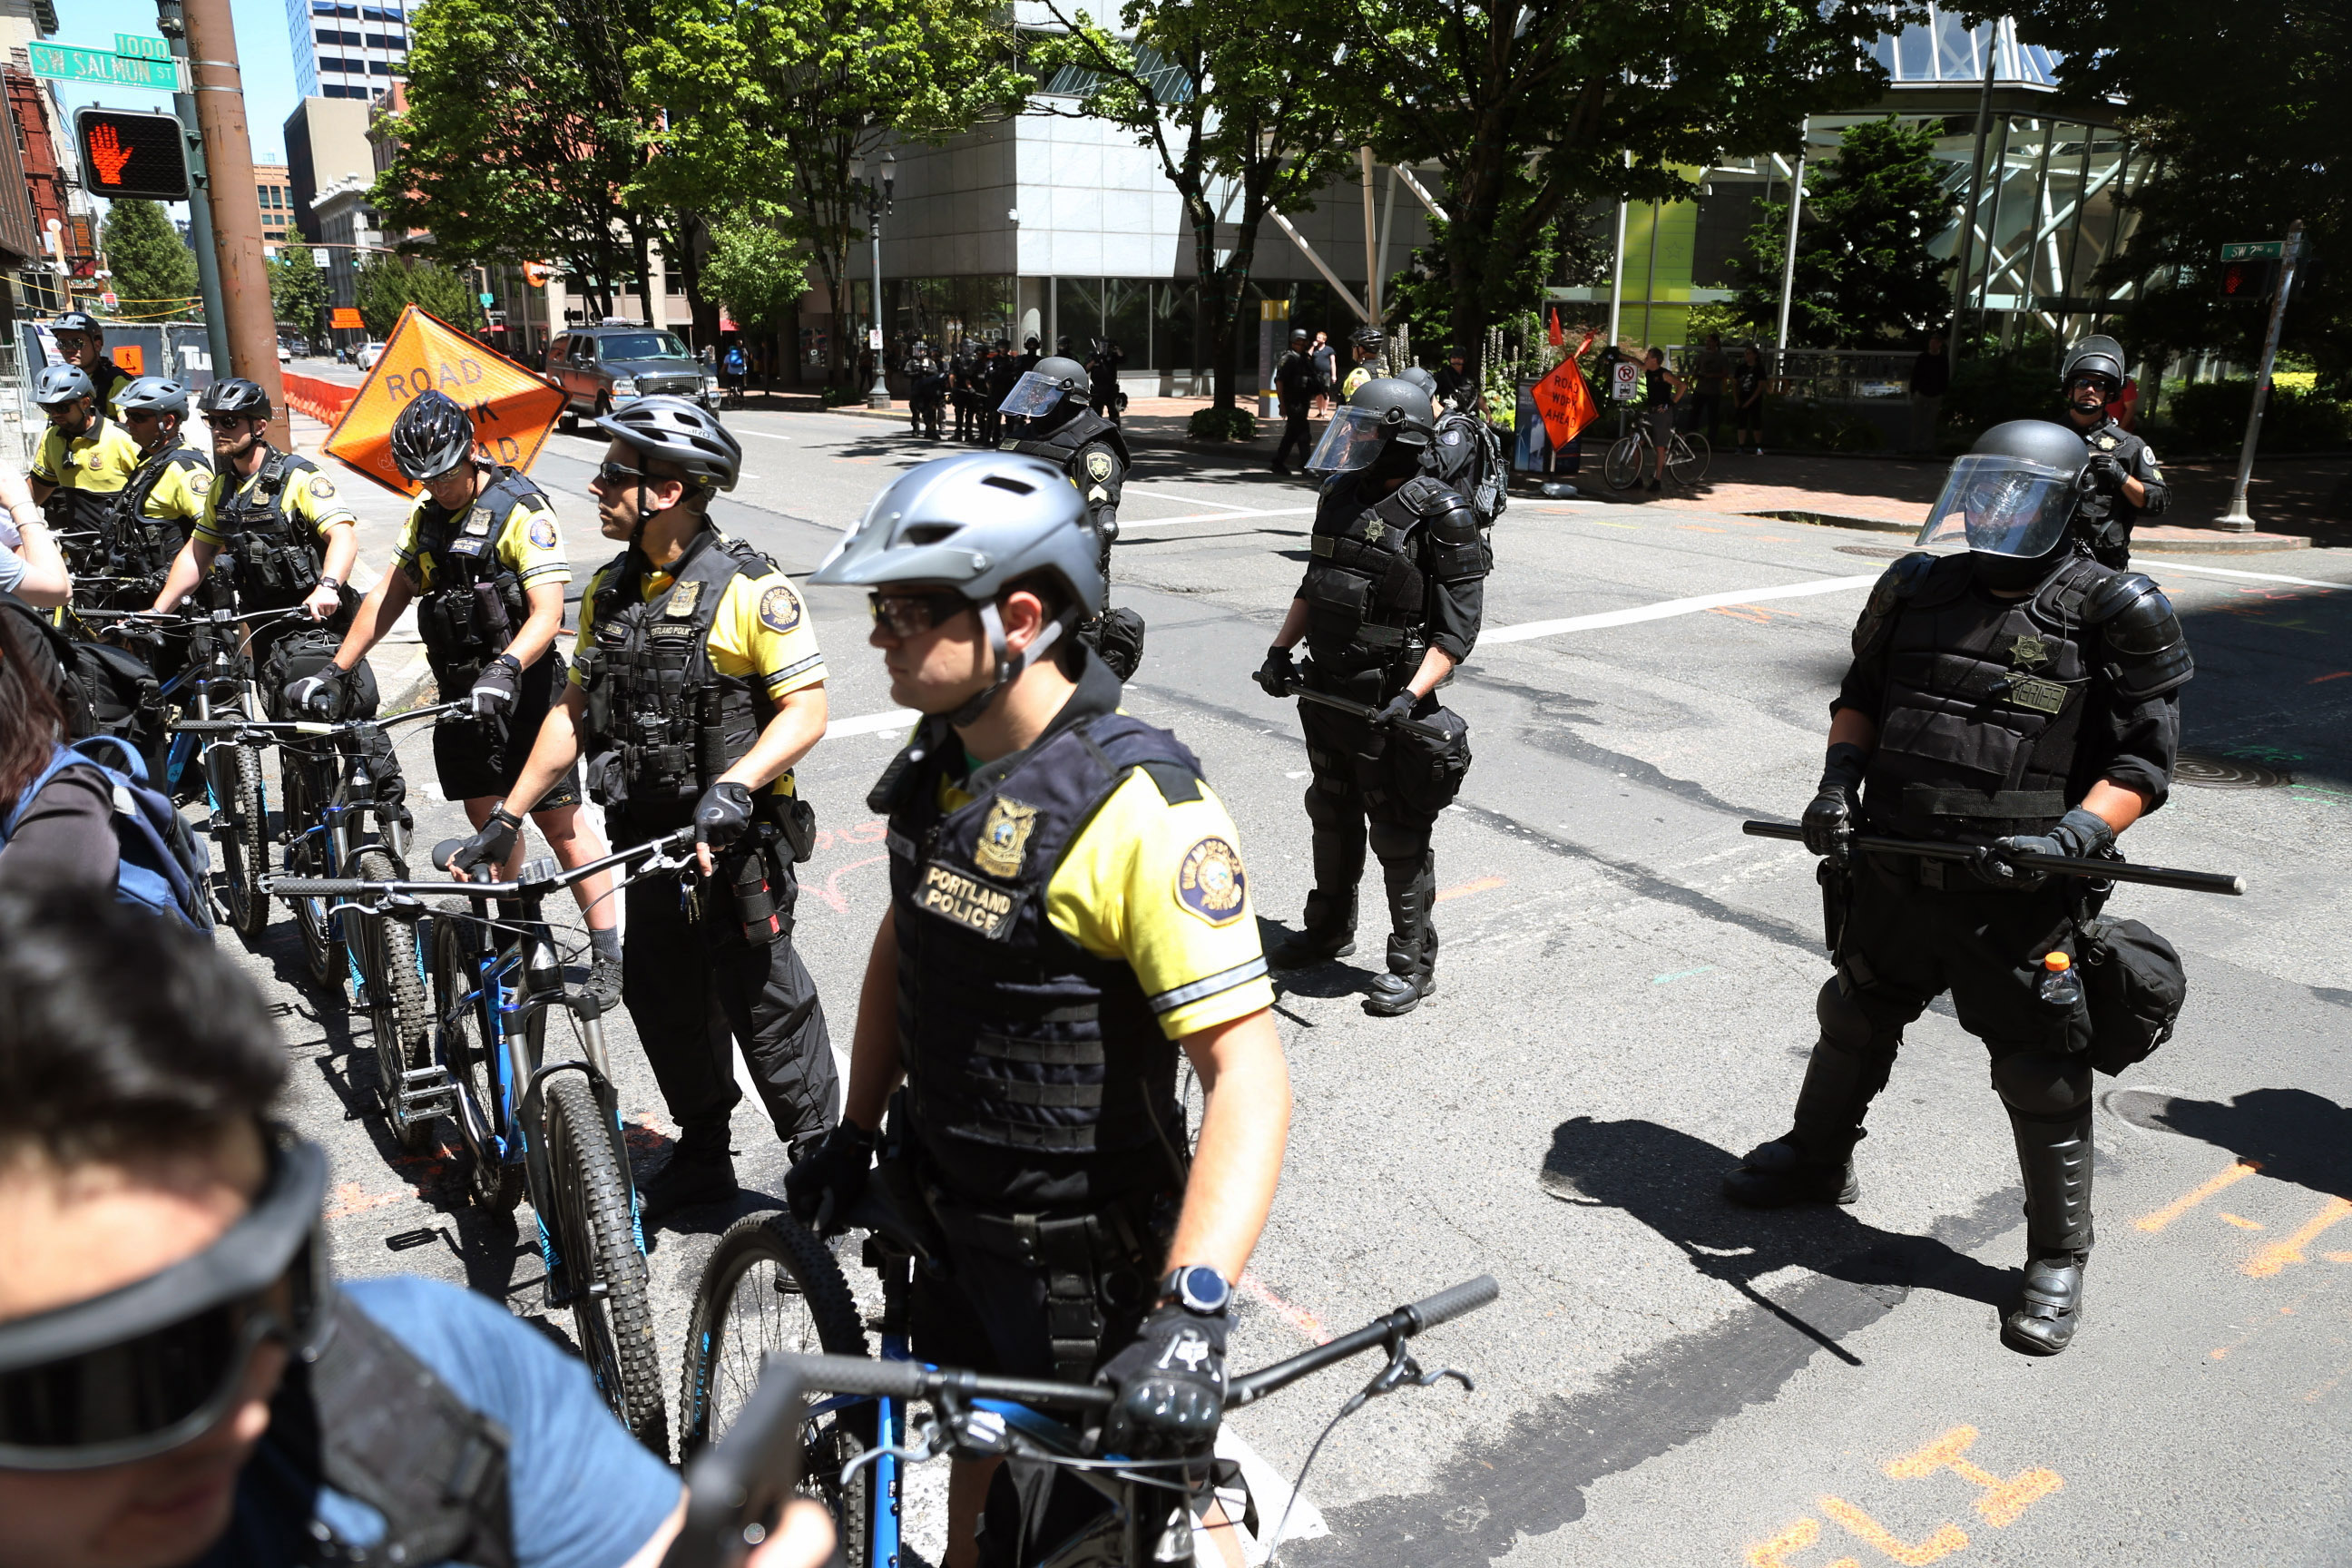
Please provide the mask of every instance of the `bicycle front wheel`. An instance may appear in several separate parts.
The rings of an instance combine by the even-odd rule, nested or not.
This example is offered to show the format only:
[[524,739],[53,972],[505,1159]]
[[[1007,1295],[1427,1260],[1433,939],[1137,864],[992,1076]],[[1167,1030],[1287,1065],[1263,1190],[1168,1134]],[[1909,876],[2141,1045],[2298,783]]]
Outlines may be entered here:
[[251,945],[268,926],[272,900],[259,890],[259,879],[267,868],[268,814],[260,755],[257,747],[229,746],[209,764],[213,775],[215,840],[221,847],[225,878],[225,899],[231,926]]
[[[413,1153],[425,1146],[433,1118],[429,1111],[410,1112],[404,1100],[409,1072],[431,1066],[432,1015],[425,997],[422,959],[415,925],[381,916],[354,917],[350,940],[366,987],[377,1068],[379,1098],[388,1129],[401,1150]],[[389,854],[380,848],[362,851],[355,858],[357,877],[370,880],[396,880],[400,875]]]
[[1678,483],[1694,484],[1706,474],[1711,457],[1710,446],[1704,436],[1693,432],[1678,434],[1668,456],[1668,470]]
[[[786,1214],[745,1216],[727,1230],[706,1265],[693,1299],[680,1390],[680,1461],[722,1437],[752,1393],[764,1356],[772,1353],[824,1353],[861,1357],[867,1354],[866,1336],[848,1285],[829,1247]],[[873,1536],[873,1467],[860,1467],[845,1490],[840,1480],[843,1467],[876,1442],[877,1405],[863,1400],[813,1419],[803,1432],[803,1490],[825,1504],[835,1517],[847,1563],[866,1563]]]
[[611,1130],[589,1085],[579,1074],[568,1071],[545,1080],[548,1170],[553,1215],[544,1215],[559,1247],[579,1346],[610,1409],[644,1445],[667,1461],[670,1449],[645,1257],[638,1248],[630,1193],[615,1157]]
[[494,1214],[509,1214],[520,1201],[525,1181],[521,1163],[501,1158],[499,1141],[507,1132],[498,1058],[499,1039],[489,1019],[498,1004],[494,980],[487,977],[488,948],[466,902],[448,900],[436,910],[432,959],[433,1023],[436,1057],[454,1086],[455,1115],[470,1154],[470,1193],[477,1206]]
[[1629,435],[1619,439],[1609,447],[1603,461],[1603,479],[1612,489],[1622,491],[1634,488],[1640,481],[1644,446],[1637,435]]

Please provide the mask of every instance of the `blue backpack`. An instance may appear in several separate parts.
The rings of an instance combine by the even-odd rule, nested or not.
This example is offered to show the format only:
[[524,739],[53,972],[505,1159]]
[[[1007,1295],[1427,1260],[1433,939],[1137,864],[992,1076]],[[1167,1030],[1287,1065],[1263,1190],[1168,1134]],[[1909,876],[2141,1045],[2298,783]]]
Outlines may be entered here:
[[[209,847],[193,834],[168,797],[148,786],[146,764],[137,750],[118,736],[98,735],[57,747],[47,766],[26,787],[0,824],[0,846],[6,843],[41,790],[65,768],[82,764],[96,767],[112,786],[114,808],[112,822],[121,850],[116,891],[119,900],[209,934],[214,926],[208,890],[211,869]],[[119,752],[124,765],[118,768],[100,760],[108,748]]]

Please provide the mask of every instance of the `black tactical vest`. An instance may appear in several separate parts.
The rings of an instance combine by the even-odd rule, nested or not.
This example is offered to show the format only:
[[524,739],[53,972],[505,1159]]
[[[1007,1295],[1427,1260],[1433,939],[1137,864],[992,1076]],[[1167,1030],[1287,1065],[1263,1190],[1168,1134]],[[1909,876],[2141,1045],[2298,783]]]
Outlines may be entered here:
[[191,521],[144,517],[144,509],[157,486],[175,467],[190,476],[192,491],[200,496],[208,489],[214,471],[203,456],[183,439],[143,461],[118,498],[112,536],[123,569],[136,573],[167,570],[188,536]]
[[2046,832],[2071,806],[2077,749],[2099,659],[2096,631],[2087,626],[2082,605],[2089,590],[2112,572],[2079,556],[2068,555],[2030,596],[1996,600],[1972,588],[1972,560],[1965,553],[1942,559],[1921,571],[1908,595],[1872,635],[1884,640],[1886,676],[1877,740],[1864,785],[1867,815],[1879,828],[1918,838],[1978,839]]
[[1046,889],[1070,845],[1132,770],[1144,767],[1169,800],[1198,799],[1198,762],[1174,736],[1123,714],[1103,713],[1045,737],[1001,777],[988,768],[979,797],[950,814],[938,807],[942,770],[962,750],[944,721],[927,721],[868,800],[887,814],[895,929],[899,947],[898,1018],[914,1126],[929,1167],[953,1195],[983,1203],[996,1163],[978,1156],[973,1146],[1025,1152],[1059,1172],[1099,1164],[1109,1185],[1131,1185],[1136,1152],[1178,1138],[1182,1118],[1174,1100],[1177,1047],[1166,1038],[1131,967],[1092,955],[1056,930],[1047,919]]
[[[60,481],[43,503],[44,521],[53,531],[72,535],[90,534],[89,540],[73,536],[59,542],[70,570],[77,574],[103,570],[104,545],[116,515],[121,491],[102,491]],[[94,414],[84,437],[59,440],[67,472],[59,475],[60,480],[88,471],[74,457],[74,443],[86,439],[92,443],[89,449],[94,456],[108,420],[102,408]]]
[[601,804],[625,812],[634,826],[658,832],[687,824],[703,790],[751,750],[769,713],[764,694],[749,679],[720,674],[709,660],[709,636],[729,585],[739,574],[766,574],[774,563],[751,547],[705,527],[687,546],[668,591],[647,603],[639,597],[651,564],[633,548],[603,573],[593,607],[593,647],[581,657],[588,719],[585,744]]
[[1461,503],[1454,491],[1432,478],[1413,478],[1375,504],[1358,500],[1359,475],[1347,475],[1327,490],[1313,527],[1310,561],[1297,595],[1310,607],[1307,638],[1318,665],[1354,669],[1418,660],[1426,646],[1424,608],[1428,583],[1422,569],[1422,531],[1427,519]]
[[1080,409],[1050,431],[1033,436],[1003,439],[1000,449],[1038,457],[1065,471],[1084,493],[1090,477],[1081,474],[1077,465],[1078,453],[1087,445],[1098,443],[1111,447],[1118,455],[1123,470],[1133,464],[1119,428],[1090,409]]
[[416,551],[432,555],[433,585],[418,603],[418,628],[441,690],[467,689],[490,660],[503,651],[528,617],[527,601],[518,574],[497,554],[498,542],[513,508],[544,509],[544,494],[524,476],[502,465],[461,518],[428,502],[419,518]]
[[[312,529],[285,509],[286,487],[319,471],[316,464],[298,455],[271,450],[262,462],[252,487],[234,493],[215,508],[215,530],[236,562],[235,581],[242,607],[257,610],[289,607],[304,600],[317,586],[323,569],[323,551]],[[225,468],[216,482],[231,488],[242,486],[245,476]]]

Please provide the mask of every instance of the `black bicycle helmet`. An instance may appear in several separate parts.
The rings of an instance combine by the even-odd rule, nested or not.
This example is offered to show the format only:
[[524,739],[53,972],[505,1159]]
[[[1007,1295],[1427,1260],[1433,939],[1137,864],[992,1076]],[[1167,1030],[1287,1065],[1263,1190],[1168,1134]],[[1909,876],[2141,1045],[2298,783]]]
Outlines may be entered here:
[[395,418],[390,435],[390,447],[395,466],[410,481],[424,482],[440,478],[470,462],[475,448],[475,430],[472,421],[454,400],[437,390],[428,390],[413,398]]
[[732,490],[740,470],[741,445],[716,416],[691,400],[667,394],[640,398],[593,421],[597,427],[649,457],[680,468],[691,482],[721,490]]
[[1350,343],[1356,349],[1377,353],[1386,347],[1387,339],[1384,331],[1377,326],[1367,325],[1355,330],[1350,335]]
[[60,315],[51,325],[52,331],[76,332],[89,335],[94,340],[102,341],[103,334],[100,324],[94,317],[82,310],[68,310]]
[[241,418],[268,419],[273,414],[269,396],[260,385],[246,378],[230,377],[215,382],[200,395],[197,407],[203,415],[225,414]]

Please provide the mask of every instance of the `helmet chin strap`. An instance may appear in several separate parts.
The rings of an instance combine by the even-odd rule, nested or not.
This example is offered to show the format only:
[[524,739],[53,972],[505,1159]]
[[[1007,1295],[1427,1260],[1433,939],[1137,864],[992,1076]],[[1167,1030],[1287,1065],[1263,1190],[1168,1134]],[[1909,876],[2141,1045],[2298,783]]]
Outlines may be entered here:
[[971,725],[984,713],[1001,692],[1052,648],[1076,620],[1076,610],[1066,612],[1047,624],[1030,645],[1017,655],[1010,652],[997,604],[992,599],[975,607],[993,655],[995,674],[991,683],[950,714],[950,724],[960,729]]

